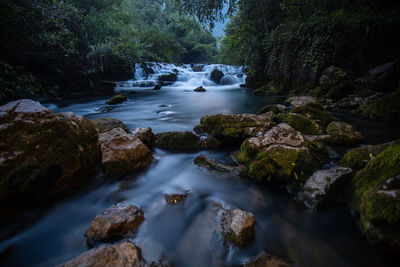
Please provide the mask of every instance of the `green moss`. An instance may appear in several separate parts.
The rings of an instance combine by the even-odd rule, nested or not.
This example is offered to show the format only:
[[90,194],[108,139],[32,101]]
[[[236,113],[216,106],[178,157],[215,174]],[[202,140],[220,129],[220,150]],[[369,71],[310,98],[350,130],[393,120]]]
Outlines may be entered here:
[[400,117],[400,89],[399,89],[375,101],[370,104],[363,106],[360,108],[363,115],[373,119],[384,120],[394,120],[398,121]]
[[112,105],[119,104],[123,102],[127,101],[127,97],[125,95],[121,94],[120,94],[118,95],[117,95],[113,97],[109,100],[107,102],[108,105]]
[[275,113],[276,114],[282,113],[281,112],[281,110],[275,105],[270,105],[266,106],[259,111],[259,114],[263,114],[268,112],[272,112],[271,111]]
[[365,146],[351,150],[344,155],[340,162],[340,166],[348,167],[353,169],[354,170],[360,170],[364,168],[370,160],[374,158],[380,153],[387,147],[390,145],[388,144],[382,144],[378,145],[370,146]]
[[261,152],[256,158],[250,165],[249,168],[249,174],[259,180],[261,180],[265,179],[269,180],[273,177],[272,176],[276,174],[276,170],[278,167],[276,163],[266,152]]
[[156,141],[156,146],[166,149],[197,149],[201,147],[200,141],[200,137],[196,135],[191,132],[165,132],[156,135],[157,143]]
[[272,85],[274,84],[270,83],[268,84],[258,88],[251,93],[254,95],[262,96],[265,95],[280,95],[281,93],[281,92],[278,87]]
[[292,113],[295,113],[303,115],[312,120],[313,120],[324,127],[325,127],[333,120],[331,115],[327,112],[323,110],[322,106],[318,103],[310,103],[305,105],[297,107],[292,110]]
[[248,140],[247,138],[242,144],[239,151],[234,154],[235,159],[241,164],[247,164],[257,156],[258,152],[256,149],[252,149],[249,145]]
[[332,136],[332,142],[339,144],[348,145],[353,145],[358,143],[362,141],[362,137],[361,133],[354,130],[352,126],[346,123],[342,122],[333,122],[328,125],[327,129],[327,133]]
[[235,244],[237,240],[236,239],[236,235],[232,232],[228,233],[227,232],[224,236],[224,240],[227,242]]
[[300,114],[290,113],[288,114],[279,114],[278,117],[279,120],[288,124],[297,130],[304,134],[309,135],[319,135],[323,133],[323,131],[319,125],[315,122],[312,120]]

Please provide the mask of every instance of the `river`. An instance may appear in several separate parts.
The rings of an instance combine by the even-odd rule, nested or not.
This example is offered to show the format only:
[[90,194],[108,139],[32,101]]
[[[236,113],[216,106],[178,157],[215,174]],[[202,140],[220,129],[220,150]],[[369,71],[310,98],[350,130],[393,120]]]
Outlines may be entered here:
[[[200,152],[224,162],[229,162],[230,149],[223,149],[185,153],[177,151],[154,149],[154,161],[151,166],[139,172],[128,175],[122,179],[112,179],[102,174],[100,167],[90,183],[67,197],[36,212],[42,214],[34,220],[27,220],[20,230],[10,235],[11,229],[2,229],[0,247],[1,255],[0,264],[6,266],[53,266],[69,260],[87,250],[84,234],[93,218],[110,206],[119,202],[127,202],[143,208],[145,220],[132,240],[142,246],[144,257],[152,261],[160,256],[177,266],[235,266],[260,253],[265,252],[293,260],[303,266],[394,266],[388,256],[368,244],[360,232],[357,224],[345,206],[337,205],[313,214],[296,201],[282,187],[259,183],[229,174],[222,174],[202,169],[193,164],[193,160]],[[87,98],[63,101],[48,105],[54,112],[73,112],[91,119],[110,117],[120,119],[133,131],[138,127],[151,127],[155,133],[167,131],[191,131],[204,115],[220,113],[255,113],[265,105],[284,102],[282,98],[254,96],[239,84],[244,83],[245,76],[239,67],[216,65],[204,66],[202,71],[194,72],[190,65],[152,64],[153,74],[148,76],[140,66],[136,66],[135,79],[118,83],[116,91],[126,93],[128,101],[119,105],[107,106],[105,97]],[[228,208],[239,208],[254,213],[256,221],[254,241],[244,247],[225,246],[221,238],[209,231],[210,223],[209,208],[215,201]],[[165,86],[160,90],[151,90],[158,76],[173,71],[178,72],[178,81],[173,85]],[[191,192],[186,200],[175,205],[167,205],[163,194],[186,192]],[[214,67],[231,74],[225,77],[224,85],[217,85],[210,81],[210,72]],[[382,125],[362,123],[372,132],[382,130]],[[198,93],[192,90],[201,84],[208,92]]]

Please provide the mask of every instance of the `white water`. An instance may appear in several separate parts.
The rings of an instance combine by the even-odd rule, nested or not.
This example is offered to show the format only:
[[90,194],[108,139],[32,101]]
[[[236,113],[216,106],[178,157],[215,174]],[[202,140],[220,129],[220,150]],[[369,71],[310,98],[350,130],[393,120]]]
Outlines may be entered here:
[[[233,66],[218,64],[203,65],[199,64],[189,65],[191,64],[152,63],[154,62],[143,63],[150,73],[146,73],[146,71],[141,63],[137,63],[135,66],[135,70],[134,79],[117,83],[116,91],[125,91],[143,89],[150,89],[159,83],[159,78],[161,75],[174,73],[177,74],[177,81],[162,87],[164,88],[192,90],[202,85],[206,90],[219,89],[227,89],[238,88],[240,84],[245,83],[246,76],[242,66]],[[211,80],[211,73],[215,68],[225,73],[219,84],[217,84]]]

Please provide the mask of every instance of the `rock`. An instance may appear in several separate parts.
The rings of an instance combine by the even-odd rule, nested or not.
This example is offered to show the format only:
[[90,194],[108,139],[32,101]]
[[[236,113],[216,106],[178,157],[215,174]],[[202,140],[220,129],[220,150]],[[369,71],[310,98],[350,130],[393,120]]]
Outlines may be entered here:
[[240,84],[239,87],[241,88],[245,88],[246,86],[246,84]]
[[161,82],[176,82],[177,80],[177,74],[175,73],[171,73],[169,74],[165,74],[158,77],[158,80]]
[[362,77],[355,81],[361,84],[376,91],[385,91],[387,92],[397,88],[399,84],[399,73],[398,66],[393,62],[389,62],[371,69]]
[[144,145],[140,139],[136,138],[132,135],[128,134],[120,128],[115,128],[116,129],[100,134],[100,138],[102,157],[103,170],[108,174],[115,175],[121,175],[133,170],[148,166],[152,162],[153,158],[150,150]]
[[400,88],[392,92],[365,105],[363,105],[359,108],[359,112],[363,115],[372,119],[379,120],[384,120],[392,122],[398,122],[400,119],[400,107],[399,103],[400,99]]
[[307,103],[309,104],[302,105],[294,108],[291,112],[303,115],[309,119],[310,119],[322,126],[325,127],[333,120],[332,116],[327,112],[323,110],[322,106],[318,103]]
[[153,89],[151,90],[160,90],[162,88],[161,85],[157,85],[159,84],[155,85]]
[[346,123],[342,122],[333,122],[328,125],[327,129],[327,133],[332,136],[332,142],[338,144],[349,145],[353,145],[361,142],[363,138],[362,137],[361,133],[354,130],[352,126]]
[[133,134],[134,138],[137,138],[141,140],[146,146],[150,147],[150,148],[154,146],[155,140],[155,136],[150,127],[146,127],[148,128],[137,128]]
[[345,75],[343,69],[333,66],[331,66],[329,67],[323,71],[323,73],[320,78],[319,83],[322,84],[327,83],[327,81],[334,79],[336,80],[342,76],[344,76]]
[[130,132],[129,128],[121,121],[117,119],[111,118],[102,118],[94,120],[93,121],[93,122],[96,126],[100,134],[111,130],[115,128],[122,128],[125,132],[129,134]]
[[182,150],[186,149],[190,150],[203,149],[211,149],[219,146],[219,141],[213,137],[203,138],[199,137],[201,136],[196,135],[192,132],[186,131],[188,132],[166,132],[157,134],[156,137],[155,146],[165,149],[177,149]]
[[0,199],[16,197],[29,197],[33,195],[43,197],[64,192],[88,180],[84,174],[99,164],[100,152],[98,145],[98,133],[95,125],[87,119],[72,113],[55,114],[38,103],[31,100],[17,100],[0,107]]
[[244,141],[247,138],[253,136],[260,136],[262,135],[275,125],[274,120],[276,116],[272,111],[261,115],[247,114],[224,115],[220,114],[202,117],[200,121],[200,126],[195,127],[211,134],[223,143],[233,144]]
[[310,119],[309,119],[303,115],[294,113],[288,113],[286,114],[279,114],[278,116],[278,120],[285,123],[289,124],[291,126],[295,129],[299,131],[303,134],[310,135],[320,135],[323,133],[323,129],[317,123]]
[[244,245],[250,241],[253,238],[255,229],[254,228],[255,221],[253,213],[248,212],[238,209],[233,210],[228,210],[223,213],[221,221],[222,223],[222,230],[225,241],[232,243],[235,245]]
[[200,140],[200,147],[204,149],[213,149],[219,147],[221,143],[220,142],[219,140],[211,136],[210,137],[206,137],[202,136]]
[[224,73],[221,71],[217,69],[214,69],[211,73],[211,80],[216,83],[219,84],[221,80],[224,76]]
[[342,69],[337,67],[332,66],[326,69],[325,69],[320,79],[320,85],[312,90],[312,94],[315,96],[332,99],[339,99],[344,97],[348,95],[349,93],[354,91],[354,86],[346,72]]
[[287,260],[280,258],[279,257],[264,253],[262,253],[262,254],[242,264],[241,266],[246,267],[288,267],[295,266],[294,264]]
[[193,90],[196,92],[206,92],[206,89],[201,86],[199,87],[198,87],[195,89]]
[[343,157],[340,162],[340,166],[348,167],[351,168],[356,171],[363,169],[371,159],[375,158],[375,157],[389,146],[393,144],[393,142],[389,142],[391,143],[387,143],[375,145],[366,145],[352,150],[346,153]]
[[332,138],[330,135],[304,135],[305,139],[315,143],[320,142],[324,143],[328,143],[331,142]]
[[203,154],[201,154],[195,158],[194,161],[195,164],[201,167],[209,168],[209,169],[218,171],[232,173],[236,175],[244,175],[246,174],[246,170],[244,166],[233,166],[221,163]]
[[178,203],[184,200],[185,200],[188,195],[188,192],[183,193],[185,194],[165,194],[164,196],[166,201],[169,205],[173,205]]
[[298,107],[303,106],[310,103],[318,103],[317,99],[315,97],[309,96],[293,96],[295,97],[290,97],[286,102],[290,103],[289,104],[295,108]]
[[111,245],[104,245],[87,251],[74,259],[59,266],[64,267],[94,267],[99,266],[112,267],[117,266],[134,267],[145,266],[146,262],[142,257],[140,248],[134,244],[130,242],[125,242]]
[[353,180],[353,185],[354,191],[350,203],[354,212],[360,216],[361,225],[362,231],[372,243],[381,245],[398,253],[400,249],[400,189],[398,181],[400,172],[400,140],[387,147],[385,150],[369,161],[365,168],[358,172]]
[[109,105],[113,105],[122,103],[126,101],[127,101],[127,97],[125,95],[121,94],[117,95],[108,100],[107,103]]
[[281,93],[280,88],[276,86],[274,82],[271,82],[267,84],[258,88],[251,93],[254,95],[260,96],[269,95],[280,95]]
[[114,205],[101,214],[96,216],[94,220],[91,223],[85,235],[87,238],[87,242],[89,246],[93,246],[95,243],[102,242],[109,242],[113,240],[117,240],[125,237],[130,236],[136,231],[138,227],[144,220],[143,211],[137,207],[133,205],[126,203],[119,203]]
[[326,200],[330,197],[331,192],[346,180],[346,178],[350,178],[353,169],[340,167],[337,167],[326,170],[319,170],[314,173],[307,181],[303,188],[303,191],[298,194],[298,198],[310,209],[314,209],[318,207]]
[[285,111],[287,109],[286,106],[277,104],[278,105],[268,105],[263,108],[259,111],[259,114],[263,114],[271,111],[275,113],[276,114],[278,114]]

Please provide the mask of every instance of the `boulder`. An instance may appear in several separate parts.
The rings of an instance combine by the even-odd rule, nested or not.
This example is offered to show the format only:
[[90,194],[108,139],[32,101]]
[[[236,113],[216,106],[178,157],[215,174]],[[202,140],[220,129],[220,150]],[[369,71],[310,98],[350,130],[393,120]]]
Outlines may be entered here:
[[164,74],[158,77],[158,80],[161,82],[176,82],[177,80],[177,74],[175,73],[171,73],[169,74]]
[[160,148],[167,149],[189,150],[204,149],[209,149],[217,147],[219,145],[219,141],[212,137],[204,138],[202,139],[200,136],[196,135],[192,132],[186,131],[188,132],[166,132],[157,134],[156,137],[155,146]]
[[333,119],[331,115],[323,109],[323,107],[318,103],[313,102],[311,103],[306,104],[293,108],[291,112],[303,115],[309,119],[313,120],[314,121],[320,125],[324,127],[326,127],[329,123],[333,121]]
[[400,141],[396,141],[395,143],[387,147],[385,150],[369,161],[365,168],[358,172],[353,180],[353,186],[354,190],[351,201],[351,205],[354,212],[360,216],[361,226],[363,232],[370,241],[375,244],[379,244],[398,253],[400,250],[400,187],[399,179],[400,169]]
[[220,141],[217,139],[211,136],[208,137],[202,136],[200,140],[200,147],[203,149],[212,149],[216,148],[220,145]]
[[331,142],[332,138],[330,135],[304,135],[305,139],[311,142],[316,143],[318,142],[327,143]]
[[165,194],[164,197],[168,205],[173,205],[185,200],[188,195],[189,192],[186,192],[182,194]]
[[287,108],[287,107],[283,105],[278,104],[276,105],[268,105],[263,108],[259,111],[259,114],[263,114],[271,111],[277,114],[284,112]]
[[99,133],[103,133],[111,130],[115,128],[122,128],[125,132],[129,134],[130,132],[129,128],[121,121],[117,119],[111,118],[101,118],[99,119],[93,120],[94,125],[95,124],[97,128]]
[[298,197],[309,209],[314,209],[320,206],[326,200],[331,197],[330,194],[342,184],[344,183],[347,178],[349,178],[353,171],[349,168],[340,167],[336,167],[326,170],[319,170],[314,173],[307,181],[304,186],[302,192],[298,193]]
[[397,65],[393,62],[389,62],[382,65],[372,68],[359,79],[355,81],[362,85],[372,89],[375,91],[385,91],[387,92],[397,88],[399,84],[399,70]]
[[221,80],[224,76],[224,73],[221,71],[217,69],[214,69],[211,73],[211,80],[216,83],[219,84]]
[[162,88],[160,84],[159,86],[158,84],[154,86],[152,90],[160,90]]
[[295,266],[294,264],[289,261],[285,259],[280,258],[276,256],[264,253],[262,253],[262,254],[254,258],[249,260],[241,265],[243,267],[288,267]]
[[155,136],[150,127],[146,127],[148,128],[137,128],[133,134],[134,138],[137,138],[143,142],[146,146],[150,147],[150,148],[154,146],[155,140]]
[[111,245],[103,245],[92,249],[87,251],[79,256],[68,262],[64,263],[59,266],[64,267],[95,267],[99,266],[110,267],[118,266],[135,267],[145,266],[146,263],[141,254],[141,249],[134,244],[130,242],[124,242],[120,243]]
[[116,128],[112,130],[101,134],[99,139],[101,144],[100,146],[102,154],[102,159],[103,169],[107,174],[116,175],[124,174],[133,170],[148,166],[152,162],[153,158],[150,150],[143,143],[140,139],[136,138],[132,135],[127,133],[121,128]]
[[108,242],[126,237],[131,235],[135,233],[138,227],[144,220],[143,211],[137,207],[133,205],[126,203],[119,203],[114,205],[105,211],[101,214],[96,216],[94,220],[91,223],[85,235],[87,238],[87,242],[89,246],[93,246],[95,244],[99,242]]
[[281,91],[278,86],[276,86],[274,82],[269,82],[269,83],[260,87],[256,89],[251,93],[254,95],[260,96],[271,95],[280,95],[281,93]]
[[246,84],[240,84],[239,87],[242,88],[246,88]]
[[113,97],[106,102],[106,104],[111,105],[119,104],[124,102],[127,101],[127,97],[125,95],[121,94],[117,95]]
[[227,143],[231,144],[243,142],[247,138],[253,136],[260,136],[262,135],[275,125],[274,120],[276,116],[272,111],[261,115],[249,114],[242,114],[226,115],[220,114],[202,117],[200,121],[200,126],[196,126],[197,129],[211,134],[223,143]]
[[287,123],[295,129],[306,135],[320,135],[324,132],[323,131],[322,127],[312,120],[303,115],[294,113],[289,113],[285,114],[279,114],[277,119],[281,122]]
[[100,152],[98,145],[98,133],[95,125],[86,118],[70,113],[55,114],[37,102],[30,100],[17,100],[0,107],[0,199],[19,196],[29,196],[33,194],[41,197],[60,193],[70,189],[88,180],[85,174],[99,164]]
[[222,225],[222,231],[225,241],[226,241],[235,245],[244,245],[250,241],[253,238],[255,230],[254,228],[255,222],[254,216],[252,213],[238,209],[232,210],[227,210],[223,212],[221,221]]
[[287,100],[285,101],[295,108],[298,107],[303,106],[310,103],[318,103],[317,99],[315,97],[309,96],[293,96],[295,97],[291,97]]
[[349,145],[353,145],[359,143],[363,140],[361,133],[357,131],[350,125],[344,122],[333,122],[328,125],[327,129],[327,133],[332,136],[332,142],[338,144]]
[[234,166],[221,163],[203,154],[198,155],[194,160],[194,164],[198,165],[198,166],[207,168],[213,170],[224,172],[232,173],[236,175],[244,175],[246,174],[246,170],[244,166]]
[[206,89],[203,87],[201,86],[196,88],[193,90],[196,92],[206,92]]

